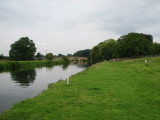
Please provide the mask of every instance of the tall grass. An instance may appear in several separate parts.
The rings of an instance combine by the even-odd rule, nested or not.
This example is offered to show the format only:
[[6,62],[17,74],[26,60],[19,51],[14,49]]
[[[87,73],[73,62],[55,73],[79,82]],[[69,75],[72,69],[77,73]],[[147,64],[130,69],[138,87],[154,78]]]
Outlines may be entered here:
[[5,71],[12,70],[20,68],[31,67],[39,67],[48,66],[57,65],[64,64],[64,61],[62,60],[57,60],[51,61],[47,60],[44,60],[40,61],[0,61],[0,72]]

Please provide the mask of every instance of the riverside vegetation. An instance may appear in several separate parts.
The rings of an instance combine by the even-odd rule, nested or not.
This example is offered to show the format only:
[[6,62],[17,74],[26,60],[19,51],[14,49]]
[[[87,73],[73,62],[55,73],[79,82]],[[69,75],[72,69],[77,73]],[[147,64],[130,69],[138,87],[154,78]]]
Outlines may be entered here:
[[128,33],[127,35],[123,35],[119,38],[117,40],[111,39],[105,40],[104,42],[100,42],[100,43],[93,47],[90,53],[88,61],[89,64],[94,64],[98,62],[100,62],[104,60],[109,60],[115,58],[120,58],[133,57],[137,57],[149,55],[153,55],[160,54],[160,43],[153,42],[153,36],[148,34],[138,33]]
[[158,120],[160,117],[159,110],[160,112],[160,57],[156,57],[152,58],[147,58],[148,62],[146,66],[144,62],[145,58],[141,59],[121,61],[119,62],[103,62],[93,65],[86,70],[70,77],[70,85],[68,86],[66,85],[66,81],[60,81],[54,84],[50,84],[48,90],[44,91],[36,97],[27,99],[16,104],[9,110],[1,114],[0,117],[1,120],[39,120],[130,120]]
[[20,68],[31,67],[36,67],[51,66],[56,65],[65,64],[65,61],[63,60],[53,60],[55,61],[47,60],[43,60],[39,61],[0,61],[0,71],[5,71],[12,70]]

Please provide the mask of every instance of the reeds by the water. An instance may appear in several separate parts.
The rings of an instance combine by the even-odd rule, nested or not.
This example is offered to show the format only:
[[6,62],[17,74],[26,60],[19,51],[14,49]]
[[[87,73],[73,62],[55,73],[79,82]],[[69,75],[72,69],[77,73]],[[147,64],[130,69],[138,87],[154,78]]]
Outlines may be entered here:
[[5,71],[12,70],[20,68],[31,67],[37,67],[50,66],[64,64],[64,61],[62,60],[56,60],[52,61],[48,60],[43,60],[41,61],[0,61],[0,71]]

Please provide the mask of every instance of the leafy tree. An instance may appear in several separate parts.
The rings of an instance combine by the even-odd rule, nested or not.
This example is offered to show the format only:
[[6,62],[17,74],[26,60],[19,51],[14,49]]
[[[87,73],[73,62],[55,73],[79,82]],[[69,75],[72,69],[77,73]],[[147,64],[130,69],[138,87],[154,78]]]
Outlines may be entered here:
[[63,59],[65,63],[70,63],[70,61],[68,57],[66,56],[62,56],[62,61]]
[[67,57],[71,57],[73,55],[71,54],[67,54]]
[[100,50],[102,58],[102,60],[108,60],[115,57],[116,55],[115,56],[116,52],[115,54],[116,44],[117,46],[116,40],[112,39],[107,39],[109,40],[104,41],[102,45],[101,46]]
[[112,58],[119,57],[129,57],[145,55],[156,54],[160,54],[160,44],[158,43],[153,43],[153,39],[152,35],[140,33],[129,33],[126,35],[121,36],[117,41],[116,41],[112,39],[106,40],[103,42],[101,42],[97,45],[93,47],[88,58],[89,65],[90,64],[94,64],[101,61],[106,60],[108,60]]
[[89,57],[91,50],[92,49],[86,49],[84,50],[80,50],[73,54],[75,55],[72,56],[85,57]]
[[153,43],[153,36],[148,34],[145,34],[141,33],[141,35],[145,35],[144,36],[148,41]]
[[36,56],[38,58],[42,58],[43,55],[39,52],[38,52]]
[[4,57],[2,53],[0,56],[0,59],[3,59]]
[[10,58],[14,60],[28,60],[32,59],[32,58],[34,55],[36,51],[35,43],[27,37],[23,37],[21,38],[10,46],[11,48],[9,52]]
[[124,35],[120,37],[117,41],[117,49],[119,57],[128,57],[137,56],[144,55],[148,55],[153,53],[153,48],[152,43],[153,45],[151,38],[152,38],[151,35],[147,35],[140,33],[128,33],[128,35]]
[[103,43],[99,43],[99,44],[93,47],[90,54],[89,58],[89,62],[90,64],[94,64],[103,60],[102,59],[100,48],[102,44]]
[[54,57],[55,56],[51,53],[47,53],[46,56],[46,57],[48,60],[52,60]]
[[155,54],[160,54],[160,44],[158,43],[153,43],[154,53]]
[[89,63],[90,64],[94,64],[101,61],[106,60],[108,60],[114,57],[115,57],[115,49],[117,44],[115,40],[113,39],[107,39],[109,40],[105,40],[104,42],[101,42],[97,45],[93,47],[90,53],[90,55],[88,59]]
[[58,58],[59,57],[65,56],[62,54],[58,54]]

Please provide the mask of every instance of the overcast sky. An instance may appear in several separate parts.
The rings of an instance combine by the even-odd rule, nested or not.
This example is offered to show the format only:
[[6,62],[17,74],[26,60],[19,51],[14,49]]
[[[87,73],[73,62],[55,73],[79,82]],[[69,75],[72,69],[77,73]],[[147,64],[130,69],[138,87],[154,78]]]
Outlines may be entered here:
[[37,48],[37,52],[41,52],[42,54],[46,54],[47,49],[47,52],[51,52],[55,55],[59,53],[66,54],[70,53],[72,54],[78,50],[90,49],[98,43],[111,38],[115,39],[130,32],[137,32],[154,35],[154,42],[160,42],[160,0],[0,0],[0,54],[8,55],[10,49],[10,45],[22,37],[28,37],[33,40]]

